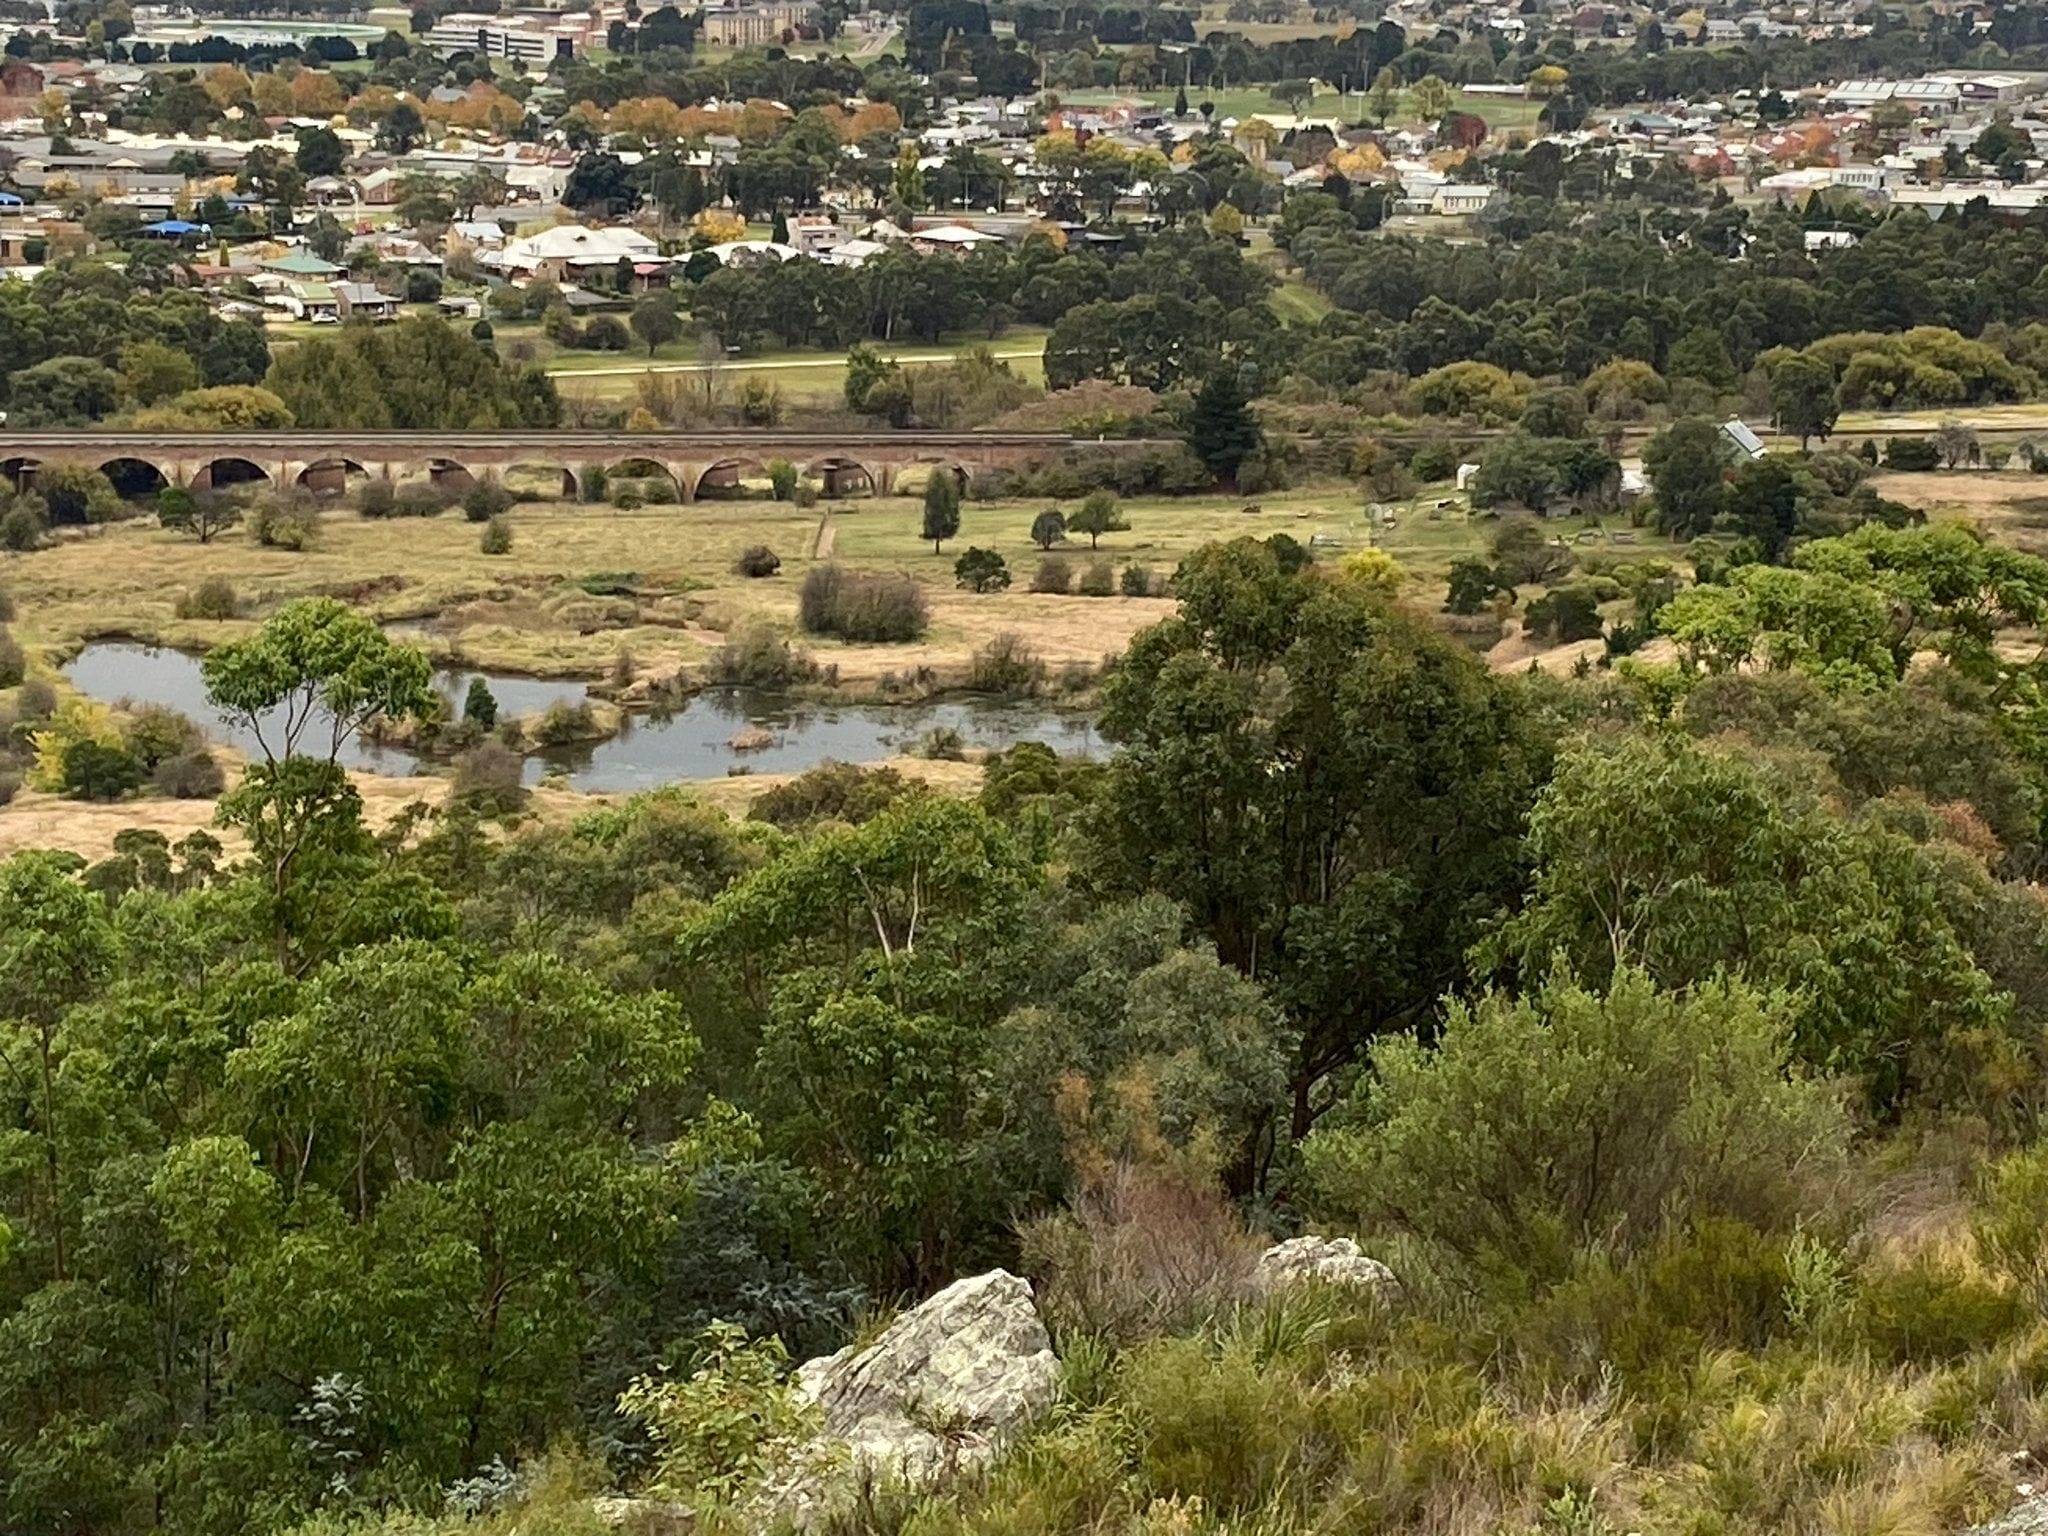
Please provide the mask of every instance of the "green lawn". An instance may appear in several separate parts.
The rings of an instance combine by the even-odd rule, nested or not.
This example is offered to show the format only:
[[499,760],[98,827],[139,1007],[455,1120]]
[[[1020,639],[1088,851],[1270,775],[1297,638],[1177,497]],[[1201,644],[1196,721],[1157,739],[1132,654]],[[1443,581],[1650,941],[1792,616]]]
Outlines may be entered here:
[[[640,376],[650,370],[698,372],[702,365],[697,343],[692,338],[659,348],[651,361],[643,349],[636,354],[555,352],[546,359],[546,369],[568,392],[611,400],[631,398]],[[845,356],[842,352],[778,351],[727,360],[719,365],[729,380],[763,377],[779,385],[787,397],[814,399],[838,396],[844,385]],[[986,346],[1022,379],[1037,386],[1043,383],[1044,328],[1017,327],[991,342],[984,336],[949,336],[936,344],[918,342],[879,344],[878,351],[911,367],[929,366],[954,358],[978,346]]]
[[1330,312],[1334,306],[1328,298],[1296,277],[1286,277],[1269,298],[1269,307],[1284,321],[1303,326],[1313,325]]

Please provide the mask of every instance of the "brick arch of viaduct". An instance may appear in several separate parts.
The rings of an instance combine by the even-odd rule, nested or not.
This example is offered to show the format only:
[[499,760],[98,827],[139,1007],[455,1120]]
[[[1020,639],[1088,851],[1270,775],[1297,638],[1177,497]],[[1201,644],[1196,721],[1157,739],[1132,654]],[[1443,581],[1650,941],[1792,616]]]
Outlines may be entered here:
[[[118,434],[0,434],[0,472],[18,483],[47,461],[89,462],[101,469],[127,462],[148,466],[170,484],[206,489],[225,466],[243,466],[224,478],[339,491],[352,474],[395,480],[429,477],[447,486],[516,469],[558,471],[569,489],[583,468],[651,464],[673,481],[680,501],[693,502],[705,485],[746,474],[762,475],[773,460],[788,460],[802,475],[823,480],[830,495],[866,489],[888,495],[906,470],[945,466],[963,477],[978,469],[1026,466],[1081,443],[1062,435],[911,434],[841,440],[790,435],[714,438],[708,436],[540,433],[476,438],[345,434],[144,438]],[[1087,445],[1114,451],[1155,446],[1129,440]]]

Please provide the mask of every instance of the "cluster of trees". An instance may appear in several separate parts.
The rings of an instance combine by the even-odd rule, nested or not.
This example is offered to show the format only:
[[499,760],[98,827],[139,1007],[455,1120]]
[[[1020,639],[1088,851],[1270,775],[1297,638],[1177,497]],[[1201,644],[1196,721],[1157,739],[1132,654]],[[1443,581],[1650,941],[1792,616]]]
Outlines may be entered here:
[[[1665,609],[1691,664],[1579,682],[1499,677],[1360,578],[1324,572],[1278,540],[1207,547],[1175,573],[1178,615],[1141,635],[1105,690],[1103,725],[1120,751],[1098,766],[1023,747],[994,760],[978,803],[941,799],[889,773],[821,769],[737,824],[672,792],[501,835],[464,798],[373,838],[334,751],[370,718],[431,711],[427,662],[333,600],[298,602],[205,661],[212,701],[261,730],[263,749],[219,809],[248,852],[134,832],[101,862],[27,853],[0,865],[0,1087],[14,1140],[0,1168],[0,1511],[10,1531],[280,1532],[319,1510],[427,1509],[566,1436],[642,1465],[647,1426],[617,1404],[657,1358],[687,1363],[713,1318],[803,1356],[843,1341],[863,1304],[997,1262],[1037,1264],[1056,1318],[1112,1300],[1086,1267],[1161,1238],[1161,1211],[1306,1210],[1416,1242],[1407,1259],[1525,1299],[1715,1217],[1769,1236],[1808,1220],[1799,1172],[1906,1118],[1967,1114],[1994,1139],[2016,1134],[2037,1091],[2048,917],[2033,898],[2048,762],[2007,628],[2048,618],[2048,565],[1942,531],[1871,530],[1805,545],[1793,566],[1698,589]],[[805,600],[839,615],[877,602],[836,575]],[[1740,669],[1728,642],[1740,608],[1764,668]],[[1107,1189],[1161,1191],[1124,1210]]]
[[[1299,370],[1332,385],[1353,384],[1375,370],[1392,368],[1416,374],[1476,359],[1535,377],[1583,378],[1619,357],[1726,390],[1774,348],[1802,349],[1831,336],[1839,339],[1819,352],[1845,379],[1862,354],[1925,353],[1938,329],[1979,338],[2013,367],[1950,340],[1946,356],[1915,356],[1862,366],[1849,387],[1860,399],[1925,398],[1934,403],[2005,398],[2026,389],[2048,295],[2039,285],[2040,261],[2048,252],[2048,224],[2002,226],[1898,214],[1871,229],[1852,247],[1808,254],[1798,218],[1782,212],[1754,216],[1731,207],[1672,217],[1670,235],[1644,232],[1617,211],[1596,214],[1581,226],[1475,248],[1425,240],[1369,238],[1327,193],[1292,197],[1274,232],[1338,308],[1303,346]],[[1871,334],[1917,331],[1927,340],[1882,341]],[[1920,362],[1962,381],[1915,375]]]
[[260,384],[271,359],[261,326],[219,318],[203,294],[171,286],[150,286],[148,271],[125,273],[100,263],[74,262],[49,267],[32,282],[0,284],[0,402],[16,425],[80,425],[108,414],[127,403],[155,404],[167,367],[181,389]]

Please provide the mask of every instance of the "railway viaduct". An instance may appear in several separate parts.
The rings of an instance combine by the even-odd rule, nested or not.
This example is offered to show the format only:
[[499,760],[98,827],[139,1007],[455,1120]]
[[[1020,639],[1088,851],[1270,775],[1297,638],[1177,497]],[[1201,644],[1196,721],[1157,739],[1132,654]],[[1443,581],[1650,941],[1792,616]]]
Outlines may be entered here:
[[905,469],[942,465],[964,478],[976,470],[1021,466],[1082,445],[1110,451],[1142,450],[1158,445],[1138,440],[1094,442],[1061,434],[896,432],[863,434],[528,431],[427,432],[299,431],[202,434],[159,434],[56,430],[0,432],[0,477],[18,487],[32,482],[38,466],[53,462],[83,462],[104,470],[127,491],[179,485],[198,490],[259,482],[332,494],[365,477],[429,480],[457,492],[473,480],[514,471],[557,474],[570,495],[584,467],[670,478],[679,502],[694,502],[701,490],[737,484],[743,475],[764,476],[771,461],[787,460],[831,494],[889,493]]

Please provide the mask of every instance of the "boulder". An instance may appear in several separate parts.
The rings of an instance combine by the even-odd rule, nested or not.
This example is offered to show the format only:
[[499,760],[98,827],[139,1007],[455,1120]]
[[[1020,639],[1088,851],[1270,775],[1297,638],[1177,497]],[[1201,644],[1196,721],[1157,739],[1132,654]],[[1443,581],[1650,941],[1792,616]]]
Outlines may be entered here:
[[960,1280],[895,1319],[873,1345],[806,1362],[798,1372],[799,1390],[819,1406],[825,1440],[845,1449],[856,1466],[879,1475],[924,1481],[952,1469],[984,1461],[1054,1401],[1061,1369],[1025,1281],[1003,1269]]
[[1254,1287],[1263,1294],[1306,1282],[1350,1286],[1391,1294],[1399,1289],[1398,1281],[1388,1266],[1362,1253],[1353,1239],[1305,1236],[1281,1242],[1260,1255],[1254,1273]]
[[2048,1536],[2048,1495],[2034,1493],[2032,1485],[2022,1483],[2015,1490],[2022,1498],[2000,1518],[1972,1528],[1964,1536]]

